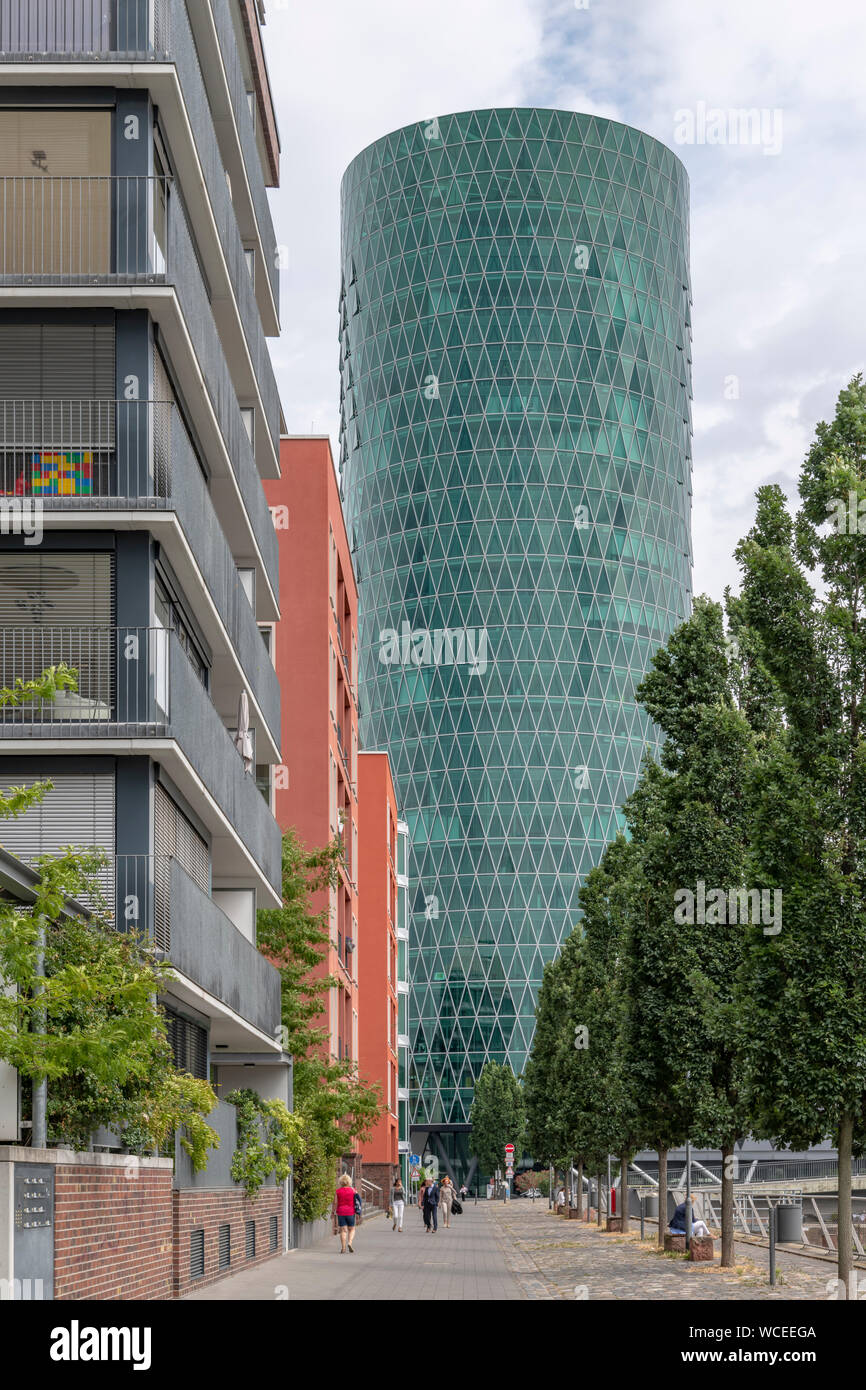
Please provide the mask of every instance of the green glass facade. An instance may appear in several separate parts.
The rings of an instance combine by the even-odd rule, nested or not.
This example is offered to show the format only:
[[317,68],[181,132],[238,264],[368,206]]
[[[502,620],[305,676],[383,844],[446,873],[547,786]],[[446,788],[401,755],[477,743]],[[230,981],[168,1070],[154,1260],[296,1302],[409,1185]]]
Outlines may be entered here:
[[344,174],[340,318],[342,491],[360,590],[361,734],[364,746],[388,749],[413,849],[411,955],[412,1125],[440,1129],[466,1125],[475,1079],[487,1059],[525,1065],[542,971],[578,918],[578,885],[622,822],[618,808],[635,783],[645,746],[657,736],[632,695],[654,652],[689,611],[691,470],[688,185],[684,167],[668,149],[635,129],[588,116],[546,110],[498,109],[450,115],[397,130],[362,151]]

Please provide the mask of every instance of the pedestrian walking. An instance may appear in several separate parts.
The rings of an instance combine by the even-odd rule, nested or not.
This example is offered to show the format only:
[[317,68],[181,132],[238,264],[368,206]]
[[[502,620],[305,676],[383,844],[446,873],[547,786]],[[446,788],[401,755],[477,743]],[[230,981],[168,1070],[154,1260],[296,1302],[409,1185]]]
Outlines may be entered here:
[[398,1172],[393,1181],[391,1191],[391,1205],[393,1221],[392,1231],[396,1229],[402,1234],[405,1199],[405,1191],[403,1187],[401,1178]]
[[438,1233],[438,1227],[439,1187],[429,1178],[425,1184],[423,1203],[423,1212],[425,1228],[427,1233]]
[[456,1191],[450,1178],[447,1174],[442,1180],[439,1189],[439,1205],[442,1215],[444,1228],[449,1228],[452,1208],[456,1195]]
[[353,1244],[357,1218],[360,1213],[361,1201],[360,1194],[353,1188],[351,1176],[345,1172],[339,1180],[335,1195],[333,1207],[333,1231],[340,1236],[340,1254],[345,1253],[347,1247],[350,1253],[355,1253]]
[[465,1202],[469,1194],[469,1190],[464,1182],[461,1186],[460,1191],[460,1198],[461,1202]]

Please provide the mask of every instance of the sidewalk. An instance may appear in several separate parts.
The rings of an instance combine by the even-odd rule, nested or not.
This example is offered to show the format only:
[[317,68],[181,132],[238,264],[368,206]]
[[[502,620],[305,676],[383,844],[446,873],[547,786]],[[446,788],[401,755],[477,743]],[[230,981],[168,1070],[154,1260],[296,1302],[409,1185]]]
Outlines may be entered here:
[[403,1235],[396,1233],[383,1215],[365,1221],[356,1233],[356,1253],[339,1256],[339,1240],[332,1236],[311,1250],[294,1251],[187,1295],[182,1301],[285,1300],[386,1300],[390,1301],[447,1300],[462,1301],[519,1300],[528,1296],[505,1261],[495,1225],[487,1208],[492,1204],[465,1202],[462,1216],[453,1216],[450,1229],[427,1236],[416,1206],[406,1207]]
[[[656,1254],[656,1228],[651,1227],[651,1238],[642,1245],[639,1240],[639,1221],[627,1236],[603,1233],[595,1224],[564,1220],[548,1212],[547,1202],[516,1201],[490,1204],[489,1220],[496,1229],[505,1260],[529,1299],[720,1301],[739,1300],[824,1300],[835,1269],[821,1262],[814,1263],[791,1255],[779,1261],[780,1282],[771,1290],[766,1273],[766,1252],[736,1243],[734,1268],[722,1270],[718,1264],[692,1264],[683,1259]],[[764,1261],[761,1268],[755,1257]]]

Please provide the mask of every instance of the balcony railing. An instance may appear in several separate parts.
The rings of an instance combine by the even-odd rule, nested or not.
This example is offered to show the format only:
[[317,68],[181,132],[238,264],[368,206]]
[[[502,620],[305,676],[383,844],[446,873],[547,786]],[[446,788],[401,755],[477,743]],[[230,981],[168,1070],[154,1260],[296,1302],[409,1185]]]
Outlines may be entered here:
[[0,278],[16,284],[48,283],[75,284],[133,280],[148,283],[160,281],[165,277],[169,188],[171,181],[167,176],[121,175],[67,176],[6,176],[0,177]]
[[151,506],[165,504],[171,493],[171,440],[173,403],[163,401],[67,400],[0,400],[0,496],[40,497],[51,509],[105,506],[106,500],[135,499]]
[[[0,686],[10,689],[38,678],[46,669],[64,664],[75,672],[76,689],[62,688],[51,698],[28,697],[0,708],[0,738],[50,737],[86,738],[136,734],[150,736],[164,733],[169,717],[169,632],[162,628],[126,627],[29,627],[0,627]],[[33,602],[22,592],[24,607]]]
[[151,58],[167,49],[169,9],[166,0],[0,0],[0,62],[19,62],[24,58],[88,60],[144,55]]
[[116,855],[113,884],[118,928],[139,930],[182,973],[271,1037],[280,1022],[280,981],[276,969],[241,932],[211,897],[210,864],[193,866],[167,854],[143,855]]

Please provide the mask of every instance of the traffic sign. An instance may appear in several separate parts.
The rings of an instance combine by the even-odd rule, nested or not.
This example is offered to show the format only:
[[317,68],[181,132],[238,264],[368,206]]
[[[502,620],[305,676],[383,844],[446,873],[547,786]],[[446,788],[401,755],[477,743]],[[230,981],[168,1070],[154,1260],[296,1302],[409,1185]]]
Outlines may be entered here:
[[513,1154],[515,1150],[514,1149],[514,1145],[509,1143],[510,1144],[506,1144],[505,1149],[506,1154]]
[[409,1154],[409,1163],[416,1166],[420,1166],[421,1160],[419,1155],[413,1154]]
[[410,1180],[415,1180],[419,1178],[420,1174],[419,1168],[414,1166],[410,1168]]
[[514,1171],[513,1167],[509,1165],[506,1169],[506,1178],[511,1179],[514,1175]]

